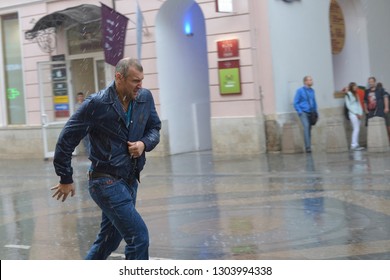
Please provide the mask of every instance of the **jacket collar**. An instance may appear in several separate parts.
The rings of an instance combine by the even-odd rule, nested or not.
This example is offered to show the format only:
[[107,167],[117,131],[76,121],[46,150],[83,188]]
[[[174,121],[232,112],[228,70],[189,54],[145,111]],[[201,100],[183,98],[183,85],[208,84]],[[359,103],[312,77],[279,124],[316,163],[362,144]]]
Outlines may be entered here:
[[107,102],[112,105],[114,109],[121,119],[125,125],[126,127],[126,116],[118,97],[118,95],[115,88],[115,81],[111,82],[107,89],[108,95]]
[[[115,88],[115,81],[112,81],[108,87],[108,103],[112,105],[114,109],[120,117],[126,127],[126,115],[119,100],[118,95]],[[146,93],[144,89],[140,89],[136,98],[135,103],[143,103],[147,101],[147,97]],[[133,106],[133,110],[132,114],[134,115],[136,110],[138,109],[138,106]]]
[[[115,85],[115,81],[112,81],[108,87],[109,97],[109,103],[119,103],[119,105],[121,105],[118,97],[118,93],[116,91]],[[145,90],[141,88],[138,93],[137,98],[136,96],[135,102],[140,103],[146,102],[146,98],[147,98],[146,94],[144,94]]]

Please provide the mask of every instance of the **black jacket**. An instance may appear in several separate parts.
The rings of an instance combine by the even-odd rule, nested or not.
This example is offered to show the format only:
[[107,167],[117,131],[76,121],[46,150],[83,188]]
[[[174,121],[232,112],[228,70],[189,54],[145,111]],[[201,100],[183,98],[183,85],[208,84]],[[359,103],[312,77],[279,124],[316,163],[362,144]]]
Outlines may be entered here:
[[107,88],[87,98],[78,110],[73,114],[64,127],[59,137],[56,147],[54,158],[54,166],[57,175],[61,177],[60,183],[68,184],[73,182],[72,174],[71,159],[72,153],[81,140],[88,134],[90,139],[90,153],[89,158],[92,162],[91,169],[95,171],[108,174],[128,180],[134,176],[139,180],[139,176],[145,164],[145,152],[138,159],[133,159],[129,156],[127,141],[133,142],[138,141],[142,141],[145,145],[145,151],[151,151],[159,142],[160,136],[161,122],[156,111],[153,97],[150,91],[146,89],[139,90],[138,95],[133,106],[130,125],[127,128],[126,121],[126,116],[117,95],[114,81]]

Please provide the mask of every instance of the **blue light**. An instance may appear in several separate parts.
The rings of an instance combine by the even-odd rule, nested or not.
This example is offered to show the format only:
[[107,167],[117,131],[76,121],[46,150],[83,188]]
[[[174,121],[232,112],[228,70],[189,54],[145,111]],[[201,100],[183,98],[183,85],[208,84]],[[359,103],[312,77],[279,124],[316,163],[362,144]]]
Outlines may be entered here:
[[193,35],[192,31],[192,27],[190,22],[186,21],[188,22],[185,22],[184,30],[185,28],[185,33],[187,36],[191,36]]
[[188,37],[190,37],[194,35],[193,24],[193,12],[192,14],[194,4],[192,4],[185,12],[184,16],[183,21],[184,34]]

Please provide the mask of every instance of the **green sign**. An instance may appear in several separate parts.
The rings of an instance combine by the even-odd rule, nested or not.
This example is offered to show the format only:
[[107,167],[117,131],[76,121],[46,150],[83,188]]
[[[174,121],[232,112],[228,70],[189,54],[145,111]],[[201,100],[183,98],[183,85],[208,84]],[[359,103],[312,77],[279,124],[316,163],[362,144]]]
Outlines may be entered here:
[[7,89],[7,97],[9,100],[13,100],[17,98],[16,97],[20,95],[20,92],[15,88],[11,88]]
[[222,94],[237,94],[241,93],[240,78],[239,68],[230,68],[226,69],[219,69],[220,92]]

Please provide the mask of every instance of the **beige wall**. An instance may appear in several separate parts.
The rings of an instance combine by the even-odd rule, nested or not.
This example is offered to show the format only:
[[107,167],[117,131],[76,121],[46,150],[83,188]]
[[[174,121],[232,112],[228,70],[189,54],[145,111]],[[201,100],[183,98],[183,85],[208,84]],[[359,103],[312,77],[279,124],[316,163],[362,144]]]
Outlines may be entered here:
[[[322,112],[318,131],[325,131],[328,120],[342,119],[341,111],[342,101],[333,99],[334,84],[333,79],[334,70],[330,48],[328,13],[329,1],[297,1],[292,3],[270,0],[253,0],[233,1],[235,10],[233,14],[215,13],[215,0],[197,0],[206,20],[206,26],[209,72],[209,81],[213,150],[222,153],[230,152],[228,148],[242,141],[249,142],[247,153],[265,152],[266,142],[270,139],[280,140],[283,124],[287,121],[297,121],[292,104],[292,98],[304,75],[309,74],[314,76],[318,96],[319,106]],[[37,67],[37,62],[50,60],[49,56],[41,51],[36,43],[24,39],[24,32],[32,28],[35,21],[47,14],[80,4],[79,0],[55,0],[51,1],[35,0],[3,0],[0,4],[0,15],[17,12],[20,16],[26,101],[27,127],[40,127],[40,106]],[[389,19],[382,14],[390,7],[390,2],[386,0],[367,1],[363,0],[354,0],[354,4],[361,6],[361,16],[366,17],[368,36],[368,55],[365,59],[370,65],[369,72],[377,76],[385,82],[390,73],[386,46],[389,37],[383,27]],[[158,111],[161,112],[160,88],[157,61],[155,21],[160,8],[167,1],[150,0],[139,1],[146,25],[143,36],[142,61],[145,71],[144,86],[153,92]],[[233,38],[239,39],[242,88],[242,94],[223,96],[219,94],[218,63],[216,41]],[[136,56],[136,1],[116,0],[116,9],[129,18],[125,51],[125,56]],[[58,49],[52,54],[61,54],[65,52],[65,42],[60,39]],[[100,1],[88,0],[81,3],[100,5]],[[101,0],[105,5],[112,6],[112,0]],[[108,66],[107,70],[112,78],[113,67]],[[169,133],[164,131],[164,137],[169,138]],[[179,79],[181,73],[173,73]],[[279,142],[274,148],[280,150]],[[164,139],[164,143],[169,143],[169,139]],[[267,131],[268,140],[264,137]],[[1,91],[0,96],[6,96]],[[307,22],[309,17],[311,25]]]
[[[204,13],[206,19],[209,60],[210,91],[213,117],[242,116],[258,116],[259,112],[259,91],[255,86],[255,81],[254,70],[256,61],[253,48],[253,34],[251,34],[251,20],[249,12],[248,1],[236,1],[234,14],[215,13],[215,1],[199,0],[199,4]],[[0,14],[11,12],[18,12],[20,17],[23,41],[23,49],[27,103],[28,125],[36,125],[40,124],[39,107],[37,61],[49,61],[49,56],[41,51],[36,43],[24,39],[24,32],[32,28],[37,20],[47,14],[73,6],[79,5],[79,1],[66,0],[68,1],[37,1],[25,6],[16,6],[12,8],[0,10]],[[221,96],[219,92],[217,64],[216,41],[231,38],[239,38],[240,48],[240,56],[242,83],[243,95]],[[160,105],[158,95],[159,94],[158,77],[156,62],[155,19],[162,2],[157,0],[141,1],[140,5],[147,25],[148,33],[143,36],[142,61],[145,71],[145,79],[144,86],[153,91],[158,108]],[[130,18],[126,40],[125,56],[133,56],[136,52],[136,31],[134,22],[136,21],[135,6],[131,1],[120,1],[116,0],[116,9]],[[99,5],[99,1],[83,1],[83,4],[92,4]],[[56,51],[64,46],[60,43],[53,55],[64,52],[64,50]],[[110,6],[112,5],[110,0],[101,1]],[[266,65],[262,67],[269,69]],[[265,106],[271,109],[272,106]]]
[[[80,5],[80,1],[69,0],[67,1],[31,1],[32,3],[27,5],[15,6],[8,9],[8,12],[18,12],[21,24],[21,33],[23,45],[22,54],[23,52],[23,65],[25,73],[24,79],[25,83],[27,120],[27,125],[40,125],[41,121],[38,74],[37,62],[46,61],[50,61],[50,56],[42,51],[35,41],[26,40],[24,37],[24,32],[33,28],[35,22],[45,15],[74,6]],[[52,54],[53,55],[65,53],[65,45],[62,37],[58,35],[57,48]],[[99,1],[83,1],[83,4],[97,4]],[[7,13],[7,9],[0,11],[1,15]],[[100,1],[108,5],[112,1]],[[11,6],[13,1],[9,1]]]
[[[211,117],[211,122],[220,124],[226,122],[226,126],[214,130],[212,134],[215,149],[220,143],[225,142],[223,146],[232,144],[224,140],[226,134],[238,133],[237,139],[245,139],[252,129],[259,129],[256,124],[260,119],[260,132],[262,128],[262,107],[260,101],[259,79],[261,71],[270,68],[257,69],[257,63],[262,57],[256,57],[259,53],[258,49],[254,48],[255,40],[263,41],[250,27],[259,23],[256,19],[261,18],[254,14],[250,15],[250,6],[259,1],[235,1],[235,10],[234,14],[216,13],[215,8],[215,1],[206,0],[197,1],[206,19],[208,58],[209,66]],[[15,12],[19,14],[21,25],[21,34],[23,45],[23,63],[26,98],[27,126],[39,126],[41,122],[37,62],[50,60],[50,56],[42,52],[35,41],[24,40],[24,32],[32,28],[35,22],[47,14],[80,4],[79,0],[55,1],[36,1],[30,0],[24,5],[20,2],[10,1],[0,7],[0,14]],[[160,92],[157,67],[155,24],[156,17],[163,2],[155,0],[139,1],[146,25],[144,31],[142,51],[142,61],[145,71],[144,87],[148,88],[153,92],[156,103],[157,110],[161,112]],[[242,94],[238,95],[223,96],[219,95],[219,87],[217,63],[218,62],[216,44],[217,40],[239,38],[242,88]],[[115,0],[116,9],[130,19],[126,37],[125,56],[136,56],[136,8],[135,1]],[[249,123],[256,127],[246,126],[238,130],[229,125],[229,119],[236,121],[243,117],[250,118]],[[57,48],[51,55],[66,53],[65,43],[62,36],[58,36]],[[255,136],[256,145],[248,152],[260,152],[258,145],[262,146],[262,132]],[[112,7],[112,0],[101,1],[89,0],[82,4],[94,4],[100,6],[100,2]],[[266,101],[272,103],[272,94],[267,94]],[[112,67],[107,67],[108,71],[112,71]],[[268,110],[273,107],[267,105]],[[263,87],[270,89],[269,85]],[[265,79],[270,84],[269,79]]]

